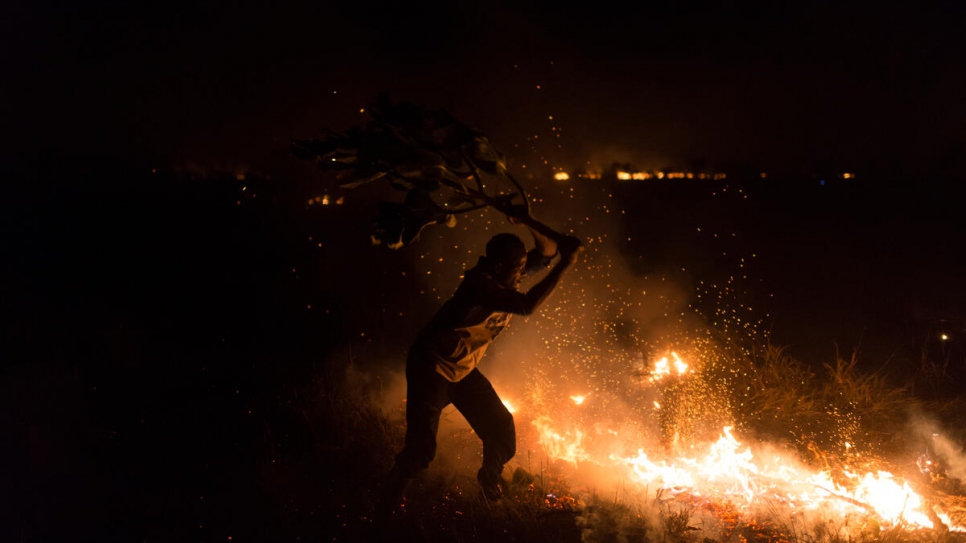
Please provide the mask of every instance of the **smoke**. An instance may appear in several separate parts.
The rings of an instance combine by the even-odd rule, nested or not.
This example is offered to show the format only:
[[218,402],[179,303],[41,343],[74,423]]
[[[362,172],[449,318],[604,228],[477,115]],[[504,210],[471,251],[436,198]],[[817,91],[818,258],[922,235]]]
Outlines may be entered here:
[[936,478],[947,476],[962,483],[966,481],[966,450],[950,436],[948,431],[942,428],[940,424],[931,417],[917,410],[911,414],[910,419],[911,432],[915,435],[919,446],[917,463],[922,472]]
[[955,443],[943,435],[938,433],[933,433],[933,445],[937,453],[945,462],[947,466],[947,473],[952,477],[962,482],[966,476],[966,453],[959,444]]
[[[617,186],[603,184],[552,182],[534,187],[534,216],[553,227],[583,239],[585,249],[576,265],[568,271],[549,300],[533,317],[514,317],[508,330],[490,347],[480,367],[503,399],[513,406],[518,435],[518,455],[509,467],[554,472],[569,482],[575,495],[626,484],[621,475],[597,465],[591,460],[634,456],[641,449],[662,455],[691,453],[697,446],[719,439],[722,427],[734,424],[731,402],[735,352],[722,342],[720,334],[697,309],[702,278],[691,274],[690,265],[657,252],[647,238],[678,218],[671,211],[642,216],[627,213]],[[691,366],[687,376],[652,382],[650,373],[654,362],[675,353]],[[713,301],[712,310],[720,310],[731,301],[709,283],[701,288]],[[543,276],[532,277],[524,291]]]
[[356,398],[369,402],[370,406],[389,419],[398,419],[402,410],[406,396],[406,381],[404,372],[387,369],[376,369],[363,366],[364,362],[353,361],[346,368],[341,393],[348,397]]
[[[514,413],[518,436],[518,455],[507,468],[563,474],[574,483],[574,493],[621,485],[620,477],[606,469],[597,469],[585,459],[635,455],[639,449],[664,453],[683,453],[719,437],[722,427],[733,423],[727,379],[730,357],[717,332],[698,308],[703,294],[714,312],[729,302],[713,281],[703,281],[677,249],[661,239],[664,231],[685,229],[676,210],[655,204],[647,214],[625,210],[639,195],[613,183],[529,181],[527,187],[535,217],[559,231],[580,237],[585,247],[577,264],[567,272],[546,304],[530,317],[514,316],[508,329],[491,346],[479,367]],[[509,225],[501,214],[490,209],[459,216],[456,228],[431,227],[424,230],[418,243],[399,252],[407,256],[405,276],[399,284],[407,291],[387,299],[383,314],[400,317],[398,328],[389,320],[378,334],[412,335],[455,290],[465,271],[475,265],[489,237],[500,232],[513,232],[532,245],[525,228]],[[444,411],[438,436],[438,457],[432,469],[474,472],[481,458],[481,445],[460,414],[451,406]],[[381,410],[397,414],[404,392],[404,351],[383,366]],[[689,375],[655,382],[650,379],[653,361],[676,353],[690,365]],[[560,436],[557,451],[546,437],[551,434]],[[530,289],[544,274],[536,274],[522,290]]]

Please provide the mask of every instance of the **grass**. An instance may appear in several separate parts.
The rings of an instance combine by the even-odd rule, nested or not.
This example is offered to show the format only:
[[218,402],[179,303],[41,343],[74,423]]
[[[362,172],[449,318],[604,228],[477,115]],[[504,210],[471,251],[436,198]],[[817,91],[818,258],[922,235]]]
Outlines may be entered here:
[[[423,320],[432,305],[412,288],[418,271],[404,254],[358,251],[369,224],[362,203],[307,212],[302,193],[290,183],[182,176],[84,166],[38,171],[11,185],[17,192],[2,202],[6,229],[4,278],[2,410],[4,485],[0,541],[360,541],[370,536],[373,499],[404,437],[402,405],[385,408],[389,388],[382,369],[387,348],[339,352],[343,346],[360,342],[358,330],[384,330],[408,338],[416,332],[403,326]],[[479,502],[472,474],[461,471],[458,459],[442,455],[412,489],[405,512],[394,521],[390,541],[697,541],[746,542],[962,541],[958,534],[874,529],[852,518],[816,525],[779,507],[753,515],[660,493],[643,500],[628,492],[575,488],[536,453],[511,478],[510,498],[495,506]],[[817,369],[789,357],[781,347],[769,346],[730,357],[718,367],[741,433],[786,444],[815,466],[841,468],[867,456],[917,457],[930,436],[901,431],[912,406],[939,421],[932,425],[957,444],[966,441],[965,360],[954,342],[942,343],[922,333],[915,363],[862,370],[879,362],[848,356]],[[960,482],[939,472],[916,483],[941,499],[963,499]],[[667,201],[651,198],[654,225],[686,223],[658,213]],[[465,431],[450,438],[472,456],[477,437]],[[396,312],[385,312],[384,293],[395,289]],[[677,244],[692,238],[664,233],[660,243]],[[343,288],[382,280],[381,289]]]
[[[521,468],[511,475],[507,498],[495,505],[479,501],[472,473],[461,473],[457,465],[443,457],[410,489],[404,509],[394,517],[389,541],[654,542],[714,541],[723,543],[774,542],[831,543],[888,541],[929,542],[963,541],[962,535],[936,531],[881,528],[871,517],[843,517],[814,522],[780,507],[752,513],[732,509],[726,504],[690,503],[658,494],[646,503],[620,492],[607,498],[594,492],[588,496],[569,489],[567,480],[533,466],[533,474]],[[738,363],[747,365],[749,388],[732,402],[743,407],[738,415],[745,431],[752,431],[762,439],[787,441],[813,466],[834,471],[857,467],[858,462],[888,464],[888,454],[914,449],[915,434],[895,430],[905,425],[911,407],[924,412],[944,406],[945,398],[920,399],[912,393],[913,385],[893,386],[886,372],[863,373],[856,355],[826,365],[823,373],[815,373],[777,347],[768,345]],[[318,529],[324,524],[332,540],[349,540],[369,534],[373,499],[405,432],[401,409],[388,412],[381,408],[380,381],[374,377],[346,379],[355,365],[344,362],[343,371],[329,371],[304,388],[299,412],[316,437],[316,455],[298,460],[288,456],[289,477],[303,479],[314,471],[304,466],[320,463],[339,466],[338,471],[318,474],[328,478],[305,485],[314,490],[296,498],[277,493],[279,501],[303,500],[300,509],[324,499],[323,509],[335,514],[336,522],[323,523],[309,517],[290,518],[294,535],[323,535]],[[296,486],[289,480],[278,487],[290,490]],[[267,474],[268,478],[283,477],[278,470]],[[457,439],[476,440],[470,432]]]

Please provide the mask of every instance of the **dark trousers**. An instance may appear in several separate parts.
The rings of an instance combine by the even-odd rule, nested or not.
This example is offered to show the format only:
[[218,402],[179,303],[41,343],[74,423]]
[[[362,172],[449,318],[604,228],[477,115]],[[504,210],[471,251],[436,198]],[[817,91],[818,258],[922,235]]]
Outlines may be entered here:
[[435,363],[429,354],[414,348],[409,355],[406,368],[407,382],[407,430],[404,449],[397,455],[394,470],[402,478],[411,478],[427,468],[436,454],[436,441],[441,411],[451,403],[459,410],[482,441],[483,447],[483,463],[477,477],[483,482],[495,484],[500,478],[504,465],[515,455],[516,445],[515,428],[513,418],[485,376],[475,369],[459,382],[453,383],[445,379],[435,371]]

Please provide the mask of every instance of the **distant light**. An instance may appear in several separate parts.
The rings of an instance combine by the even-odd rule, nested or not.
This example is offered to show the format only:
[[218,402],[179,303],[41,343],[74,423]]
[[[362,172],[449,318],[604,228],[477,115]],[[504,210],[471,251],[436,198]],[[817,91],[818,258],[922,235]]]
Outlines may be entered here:
[[819,181],[819,184],[822,186],[826,185],[825,184],[825,180],[823,179]]
[[945,341],[949,339],[949,336],[946,334],[944,333],[940,335],[940,339],[943,341]]
[[629,172],[619,171],[617,173],[617,178],[620,180],[629,180],[633,177],[632,176]]
[[767,177],[767,173],[765,172],[761,172],[760,174],[760,178],[762,179],[766,179]]
[[569,180],[570,177],[568,173],[564,172],[558,172],[554,174],[554,179],[558,181],[565,181]]
[[576,405],[580,405],[586,400],[586,396],[580,395],[576,395],[578,396],[570,396],[570,397],[574,402]]
[[852,173],[847,172],[842,174],[842,178],[845,179],[851,179],[855,177],[856,176]]

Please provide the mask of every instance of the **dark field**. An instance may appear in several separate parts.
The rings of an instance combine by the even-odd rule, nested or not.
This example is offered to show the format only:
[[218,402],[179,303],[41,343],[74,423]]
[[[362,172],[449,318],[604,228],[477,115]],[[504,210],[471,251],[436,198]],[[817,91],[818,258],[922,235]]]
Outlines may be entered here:
[[[1,541],[352,541],[364,532],[372,490],[388,467],[401,432],[369,405],[374,385],[342,388],[348,361],[396,372],[411,337],[455,286],[455,277],[416,280],[418,246],[396,252],[369,246],[367,230],[375,194],[348,194],[345,205],[307,206],[305,201],[324,192],[314,180],[203,178],[139,168],[45,165],[8,171],[2,209],[0,424]],[[733,274],[737,258],[754,255],[740,297],[752,306],[770,341],[815,370],[857,349],[861,371],[878,373],[951,418],[962,404],[966,294],[962,185],[939,179],[865,179],[818,178],[710,181],[568,181],[591,216],[600,200],[627,211],[612,226],[620,235],[607,240],[636,275],[666,274],[684,286],[685,293]],[[565,512],[501,518],[519,540],[540,541],[541,531],[579,540],[580,533]],[[558,185],[529,181],[546,200],[534,213],[582,233],[579,222],[566,215],[582,204],[560,203]],[[501,535],[454,521],[452,530],[477,530],[462,540],[497,540]],[[405,525],[400,533],[433,541],[433,527]],[[425,234],[431,244],[459,233],[440,228]],[[469,245],[450,269],[475,261]],[[925,377],[925,363],[946,369]],[[693,300],[694,310],[707,315],[711,309]],[[419,293],[435,283],[435,297]]]

